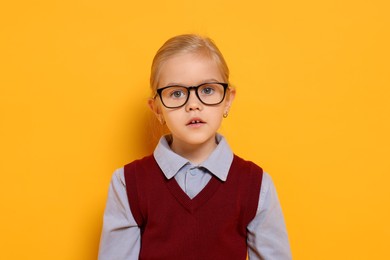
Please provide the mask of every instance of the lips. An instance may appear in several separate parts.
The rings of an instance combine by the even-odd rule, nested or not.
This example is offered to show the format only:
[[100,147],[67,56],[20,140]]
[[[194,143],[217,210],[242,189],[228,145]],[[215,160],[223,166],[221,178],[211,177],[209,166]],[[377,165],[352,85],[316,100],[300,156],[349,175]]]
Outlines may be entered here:
[[187,124],[185,125],[192,125],[203,124],[205,123],[202,119],[198,118],[194,118],[190,120],[189,120]]

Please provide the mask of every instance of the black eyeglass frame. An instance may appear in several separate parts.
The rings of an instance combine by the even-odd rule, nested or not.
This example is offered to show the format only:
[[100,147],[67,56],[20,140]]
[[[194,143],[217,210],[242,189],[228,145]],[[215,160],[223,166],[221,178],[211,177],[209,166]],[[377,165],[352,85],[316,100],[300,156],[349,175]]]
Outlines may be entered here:
[[[218,105],[218,104],[222,103],[226,96],[226,92],[229,86],[229,84],[228,83],[214,82],[207,82],[196,86],[187,86],[189,87],[178,85],[171,85],[161,88],[157,89],[156,92],[157,92],[154,97],[155,99],[157,95],[160,97],[160,100],[165,107],[170,109],[183,107],[188,101],[191,93],[191,90],[194,89],[197,97],[202,104],[210,106]],[[182,87],[186,89],[188,93],[187,97],[185,101],[182,105],[178,106],[171,107],[166,105],[164,102],[161,94],[164,89],[170,88],[171,87]],[[224,90],[223,96],[220,102],[211,104],[205,103],[199,96],[198,91],[199,87],[206,85],[208,84],[218,84],[223,86]]]

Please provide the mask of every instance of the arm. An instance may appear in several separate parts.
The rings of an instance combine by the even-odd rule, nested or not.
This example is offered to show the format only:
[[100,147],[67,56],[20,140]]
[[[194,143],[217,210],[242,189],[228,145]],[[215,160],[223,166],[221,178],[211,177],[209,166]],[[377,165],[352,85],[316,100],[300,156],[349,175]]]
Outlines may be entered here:
[[248,232],[248,256],[250,260],[259,259],[270,260],[274,259],[283,260],[288,260],[292,258],[286,229],[282,212],[275,188],[271,178],[267,173],[264,173],[260,193],[260,198],[256,216],[249,224],[247,228]]
[[98,260],[133,260],[138,259],[140,246],[140,230],[131,213],[127,197],[123,168],[120,168],[114,172],[110,185],[106,206],[103,219],[103,226],[100,243]]

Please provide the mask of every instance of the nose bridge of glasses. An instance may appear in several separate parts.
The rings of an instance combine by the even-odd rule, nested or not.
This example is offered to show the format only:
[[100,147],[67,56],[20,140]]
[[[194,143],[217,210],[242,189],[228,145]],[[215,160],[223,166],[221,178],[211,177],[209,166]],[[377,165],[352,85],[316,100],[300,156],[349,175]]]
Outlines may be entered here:
[[196,98],[200,101],[201,101],[200,96],[198,94],[198,90],[200,86],[190,86],[185,88],[188,90],[188,98],[187,102],[191,97],[191,90],[193,90],[195,93],[195,95],[192,95],[192,96],[196,96]]
[[189,93],[190,93],[191,90],[194,90],[196,93],[198,90],[199,86],[188,86],[190,87],[186,87]]

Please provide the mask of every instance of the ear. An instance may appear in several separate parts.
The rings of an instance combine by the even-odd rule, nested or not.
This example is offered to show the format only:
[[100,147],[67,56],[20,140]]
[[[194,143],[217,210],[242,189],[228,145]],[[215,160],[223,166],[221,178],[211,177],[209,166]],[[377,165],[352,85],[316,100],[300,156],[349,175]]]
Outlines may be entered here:
[[148,101],[148,105],[152,112],[157,116],[158,116],[162,113],[161,112],[159,108],[159,104],[157,104],[157,101],[153,98],[149,98]]
[[229,110],[232,104],[236,94],[236,90],[232,88],[232,89],[227,90],[230,92],[227,93],[225,107],[225,113],[229,112]]
[[159,102],[154,99],[155,98],[151,98],[149,99],[148,100],[148,105],[151,110],[155,115],[160,122],[161,123],[165,122],[164,121],[160,106]]

